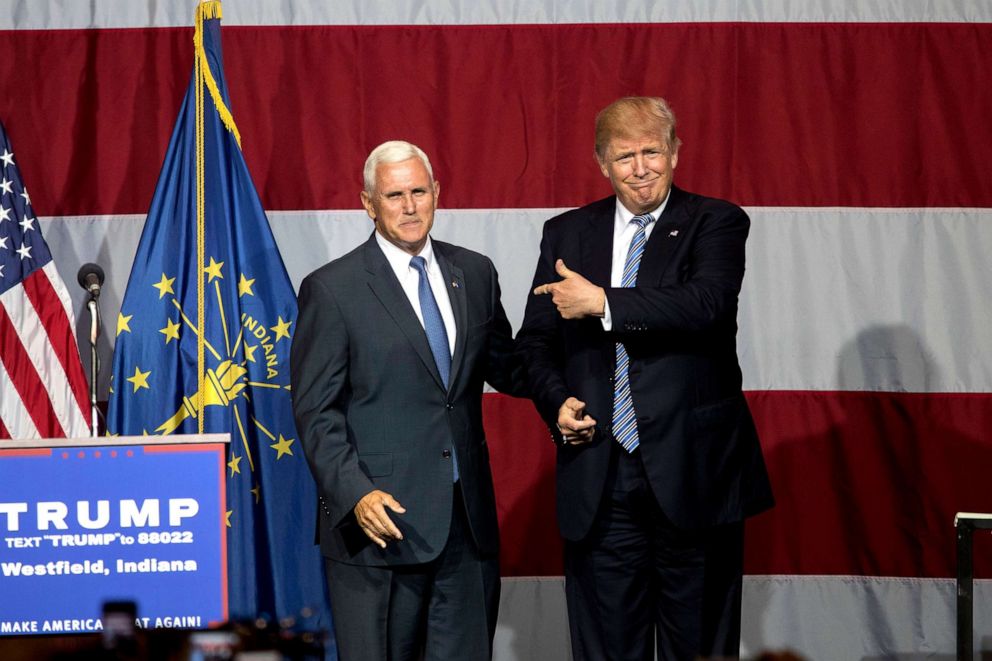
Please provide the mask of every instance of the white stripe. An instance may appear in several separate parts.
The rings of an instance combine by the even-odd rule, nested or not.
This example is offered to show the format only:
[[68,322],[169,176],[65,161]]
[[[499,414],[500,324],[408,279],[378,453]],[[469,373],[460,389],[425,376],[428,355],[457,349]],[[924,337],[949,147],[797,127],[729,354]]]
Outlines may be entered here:
[[[742,657],[756,656],[760,651],[791,649],[809,659],[889,658],[923,654],[952,658],[955,651],[955,586],[951,579],[885,578],[838,576],[745,576],[742,624]],[[505,661],[538,657],[544,661],[567,661],[569,653],[563,579],[547,578],[503,579],[500,614],[496,638],[494,659]],[[974,631],[975,651],[981,649],[992,633],[992,581],[982,580],[975,582]]]
[[60,302],[68,320],[69,327],[75,329],[75,316],[72,307],[72,301],[64,282],[57,269],[53,260],[44,265],[42,269],[45,273],[54,291]]
[[749,208],[753,223],[748,245],[747,273],[741,298],[739,346],[747,389],[859,390],[926,392],[992,392],[992,355],[979,349],[987,345],[992,316],[986,284],[992,280],[992,209],[959,209]]
[[2,362],[0,362],[0,417],[9,434],[11,439],[21,439],[38,438],[39,434],[37,429],[29,415],[25,406],[16,390],[15,386]]
[[[18,285],[0,295],[0,303],[6,310],[17,332],[18,337],[35,371],[39,376],[47,392],[56,416],[63,430],[68,437],[85,430],[86,425],[79,426],[82,413],[73,395],[64,368],[52,349],[47,332],[36,310],[25,294],[22,286]],[[47,273],[43,271],[36,272],[36,276],[47,277]]]
[[[955,584],[952,579],[898,578],[849,576],[745,576],[742,613],[742,658],[753,658],[763,651],[790,649],[805,658],[816,660],[882,658],[953,658],[956,649]],[[495,661],[538,659],[545,661],[569,661],[570,655],[563,579],[556,577],[503,578],[494,656]],[[987,650],[992,631],[992,580],[975,581],[974,636],[975,651]]]
[[[986,286],[992,279],[992,209],[752,208],[747,267],[740,306],[738,347],[747,390],[860,390],[976,393],[992,392],[992,353],[984,351],[992,318]],[[519,327],[538,255],[542,224],[560,209],[500,209],[492,210],[439,210],[432,236],[488,254],[499,271],[504,306],[514,328]],[[49,243],[67,279],[95,246],[108,246],[104,268],[108,275],[100,302],[106,319],[116,318],[141,229],[141,216],[56,218],[44,222]],[[362,210],[269,212],[270,222],[292,282],[296,288],[307,273],[367,240],[373,226]],[[84,291],[73,287],[74,309],[82,309]]]
[[[827,0],[744,2],[737,0],[659,0],[654,2],[583,0],[560,2],[553,0],[514,1],[506,0],[356,0],[346,3],[321,0],[273,0],[249,2],[230,0],[224,4],[224,25],[434,25],[713,22],[992,22],[992,7],[984,0],[931,0],[927,2],[895,0],[864,2],[857,0]],[[32,29],[170,27],[192,26],[194,3],[127,0],[0,0],[0,29]]]

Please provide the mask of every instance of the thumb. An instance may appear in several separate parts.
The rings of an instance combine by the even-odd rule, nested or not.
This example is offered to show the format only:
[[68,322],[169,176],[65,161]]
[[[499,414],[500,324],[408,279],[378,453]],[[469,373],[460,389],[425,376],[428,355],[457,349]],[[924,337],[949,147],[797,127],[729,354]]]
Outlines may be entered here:
[[387,495],[387,496],[383,498],[383,505],[398,513],[405,513],[405,508],[397,501],[391,496]]
[[555,266],[557,274],[562,277],[566,278],[570,277],[575,273],[567,267],[562,259],[558,259]]

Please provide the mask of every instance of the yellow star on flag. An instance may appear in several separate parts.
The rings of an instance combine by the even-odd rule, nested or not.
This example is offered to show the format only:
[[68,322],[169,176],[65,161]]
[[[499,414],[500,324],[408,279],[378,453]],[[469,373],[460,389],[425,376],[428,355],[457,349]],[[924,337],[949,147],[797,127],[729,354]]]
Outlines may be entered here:
[[242,457],[233,455],[231,461],[228,462],[227,465],[231,470],[231,476],[233,477],[234,474],[240,474],[240,469],[239,465]]
[[270,445],[270,447],[277,451],[277,460],[281,458],[282,456],[287,454],[293,457],[293,453],[290,447],[295,439],[285,439],[280,433],[278,442],[274,444]]
[[159,290],[159,300],[166,294],[173,294],[175,293],[172,286],[176,278],[167,278],[163,272],[160,282],[151,285]]
[[258,346],[256,345],[250,345],[246,342],[244,346],[244,351],[246,360],[255,363],[254,353]]
[[150,389],[147,380],[150,374],[150,370],[146,372],[141,372],[140,368],[136,365],[134,375],[126,379],[127,381],[132,383],[134,388],[132,392],[136,393],[141,388]]
[[254,296],[252,289],[255,279],[248,279],[243,273],[241,274],[238,286],[239,296],[249,295]]
[[179,330],[181,325],[168,318],[166,327],[159,330],[159,332],[164,334],[166,339],[165,340],[166,346],[172,339],[179,340]]
[[250,490],[253,495],[254,493],[255,499],[255,503],[258,504],[260,500],[260,489],[259,485],[256,484],[256,486]]
[[288,331],[291,321],[283,321],[281,316],[279,315],[277,325],[270,328],[276,334],[276,341],[284,337],[289,339],[290,335]]
[[221,273],[221,268],[225,262],[216,262],[212,256],[210,259],[210,264],[204,268],[204,272],[209,275],[208,282],[212,282],[215,277],[223,280],[223,276]]
[[133,317],[133,315],[129,315],[125,316],[121,311],[119,313],[117,321],[116,336],[119,336],[122,331],[132,332],[129,326],[130,321]]
[[233,510],[228,510],[225,514],[225,523],[228,528],[232,527],[231,526],[231,517],[233,514]]

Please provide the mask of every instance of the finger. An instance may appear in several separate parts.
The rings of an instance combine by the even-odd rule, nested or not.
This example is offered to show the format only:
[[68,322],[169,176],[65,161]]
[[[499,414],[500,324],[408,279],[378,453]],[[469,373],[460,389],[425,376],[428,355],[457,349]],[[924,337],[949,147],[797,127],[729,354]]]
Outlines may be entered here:
[[543,295],[551,293],[550,286],[548,283],[543,285],[536,286],[532,293],[535,295]]
[[395,512],[400,513],[405,513],[406,509],[397,501],[391,496],[386,496],[383,500],[383,505],[388,507]]
[[381,537],[391,539],[403,539],[402,534],[387,514],[383,508],[376,512],[377,518],[375,525],[375,530]]
[[381,548],[386,548],[386,543],[383,539],[373,532],[370,528],[363,526],[362,529],[368,538],[375,543]]
[[595,427],[597,423],[595,419],[588,415],[583,415],[583,418],[573,418],[569,421],[568,428],[571,431],[584,431]]
[[556,262],[555,267],[557,273],[564,278],[568,278],[575,273],[567,267],[562,259],[558,259]]

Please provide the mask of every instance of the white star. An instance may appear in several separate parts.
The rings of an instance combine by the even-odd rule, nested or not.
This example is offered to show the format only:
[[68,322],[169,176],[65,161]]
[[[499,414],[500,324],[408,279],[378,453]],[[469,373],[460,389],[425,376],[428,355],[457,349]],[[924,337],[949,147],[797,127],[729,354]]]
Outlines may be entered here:
[[0,160],[2,160],[5,168],[7,166],[13,165],[13,152],[8,151],[5,147],[4,152],[0,157]]
[[9,249],[8,242],[9,237],[4,236],[6,237],[0,237],[0,248],[5,249]]
[[36,219],[25,216],[23,220],[19,223],[23,229],[22,231],[25,232],[35,229],[33,225]]
[[0,188],[2,188],[4,193],[8,193],[12,194],[12,182],[5,177],[0,182]]
[[27,190],[26,186],[21,194],[25,201],[25,204],[31,204],[30,198]]
[[0,222],[7,220],[11,220],[9,213],[10,214],[11,209],[0,206]]
[[31,253],[31,247],[25,244],[21,244],[23,245],[15,251],[20,255],[22,259],[31,259],[30,251]]
[[4,265],[0,265],[0,278],[4,277],[3,276],[3,270],[5,267]]

